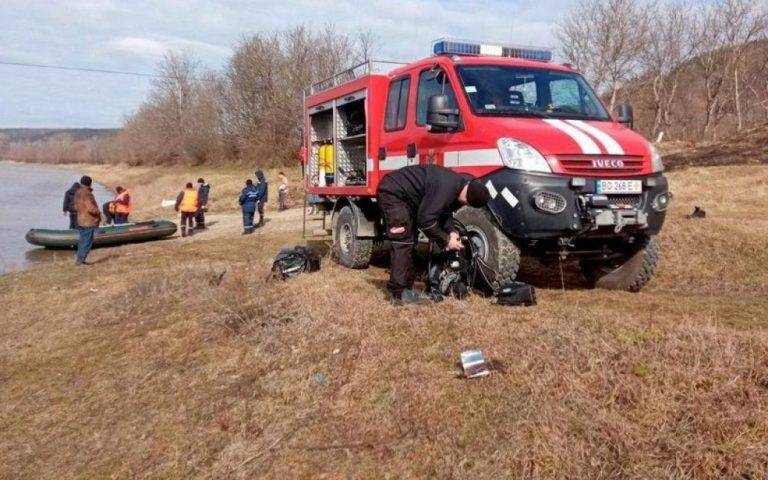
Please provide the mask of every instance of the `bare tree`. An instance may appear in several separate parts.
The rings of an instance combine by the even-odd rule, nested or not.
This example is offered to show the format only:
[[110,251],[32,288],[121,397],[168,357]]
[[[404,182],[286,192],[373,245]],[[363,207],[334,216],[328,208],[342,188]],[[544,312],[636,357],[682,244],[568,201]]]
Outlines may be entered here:
[[258,34],[242,40],[225,70],[222,93],[223,113],[223,131],[236,156],[243,158],[258,159],[260,164],[283,163],[294,157],[301,143],[301,124],[304,89],[309,85],[351,66],[358,60],[369,56],[374,47],[373,35],[361,34],[357,38],[336,33],[331,26],[317,32],[304,27],[297,27],[289,30],[268,35]]
[[153,81],[148,99],[137,112],[126,120],[121,139],[125,160],[130,163],[173,163],[179,161],[198,164],[211,160],[219,150],[221,143],[217,84],[219,80],[214,73],[202,73],[198,62],[187,52],[168,52],[158,67],[159,77]]
[[657,13],[649,18],[648,25],[653,34],[647,36],[646,47],[640,53],[640,59],[646,80],[650,85],[652,96],[652,111],[653,117],[649,133],[652,138],[660,138],[665,128],[671,125],[670,113],[677,96],[682,64],[690,58],[692,49],[688,37],[692,18],[689,5],[683,2],[676,2],[668,4],[648,4],[649,8]]
[[356,39],[356,49],[357,57],[354,63],[360,63],[370,61],[376,54],[376,49],[379,42],[377,36],[370,30],[361,30],[357,32]]
[[563,56],[587,76],[600,93],[608,96],[610,110],[615,106],[618,92],[627,81],[636,77],[641,69],[640,56],[647,43],[649,34],[650,11],[643,2],[632,0],[580,0],[576,6],[559,26],[556,35],[560,42]]
[[768,28],[768,15],[763,5],[749,0],[719,0],[714,5],[701,8],[692,29],[692,42],[695,60],[700,69],[704,88],[704,116],[703,135],[715,139],[717,135],[716,129],[719,123],[726,114],[733,113],[737,116],[738,128],[742,127],[742,102],[739,75],[739,67],[743,62],[747,46],[752,42],[764,39]]

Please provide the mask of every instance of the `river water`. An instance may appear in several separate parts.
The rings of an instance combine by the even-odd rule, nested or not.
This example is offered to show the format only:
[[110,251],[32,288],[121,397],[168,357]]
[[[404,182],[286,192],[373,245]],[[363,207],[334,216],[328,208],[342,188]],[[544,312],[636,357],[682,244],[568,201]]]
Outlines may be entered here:
[[[62,206],[64,194],[81,175],[74,171],[53,166],[0,162],[0,273],[21,269],[30,264],[74,257],[74,253],[66,250],[52,251],[33,246],[26,242],[25,235],[30,228],[45,228],[64,229],[68,228],[69,218],[62,215]],[[113,193],[104,187],[94,183],[94,193],[99,205],[113,197]]]

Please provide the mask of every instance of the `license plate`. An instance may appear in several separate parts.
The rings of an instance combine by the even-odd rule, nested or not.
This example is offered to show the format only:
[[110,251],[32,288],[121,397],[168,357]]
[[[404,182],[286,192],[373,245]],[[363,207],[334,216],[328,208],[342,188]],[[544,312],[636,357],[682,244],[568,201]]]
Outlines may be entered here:
[[642,180],[598,180],[596,183],[597,194],[638,194],[642,193]]

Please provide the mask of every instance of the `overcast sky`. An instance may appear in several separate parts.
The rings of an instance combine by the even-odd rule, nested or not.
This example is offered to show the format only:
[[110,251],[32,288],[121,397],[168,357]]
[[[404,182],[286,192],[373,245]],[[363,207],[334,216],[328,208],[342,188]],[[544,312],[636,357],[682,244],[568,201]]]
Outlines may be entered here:
[[[374,0],[369,2],[348,0],[215,1],[207,0],[71,0],[0,0],[0,62],[17,62],[153,73],[156,64],[167,49],[189,49],[207,68],[222,68],[240,39],[255,32],[276,30],[301,24],[317,27],[332,24],[342,33],[371,29],[378,41],[377,58],[411,61],[428,55],[431,40],[446,36],[554,47],[553,26],[575,0],[488,0],[484,1],[426,0]],[[138,77],[40,69],[0,65],[0,127],[119,127],[126,115],[135,110],[147,93],[150,80]]]

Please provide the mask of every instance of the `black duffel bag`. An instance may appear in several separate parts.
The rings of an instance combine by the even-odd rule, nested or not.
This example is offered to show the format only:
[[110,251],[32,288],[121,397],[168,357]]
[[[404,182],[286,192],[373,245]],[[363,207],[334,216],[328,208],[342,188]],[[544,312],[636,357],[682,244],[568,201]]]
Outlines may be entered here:
[[272,269],[272,274],[273,278],[283,280],[293,277],[305,272],[310,273],[320,270],[320,258],[314,251],[307,247],[303,246],[297,246],[292,248],[284,248],[277,254],[273,262]]

